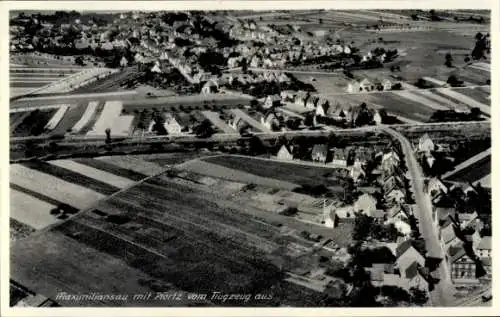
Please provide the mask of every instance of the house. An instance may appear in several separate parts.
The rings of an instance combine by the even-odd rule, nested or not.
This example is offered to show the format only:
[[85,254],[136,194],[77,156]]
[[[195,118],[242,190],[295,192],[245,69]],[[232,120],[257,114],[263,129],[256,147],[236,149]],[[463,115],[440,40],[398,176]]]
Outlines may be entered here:
[[382,90],[387,91],[392,89],[392,82],[390,80],[386,79],[385,79],[383,80],[382,80],[381,84]]
[[374,84],[366,78],[359,83],[359,91],[364,92],[366,92],[373,91],[375,88]]
[[463,244],[462,240],[459,238],[460,234],[459,228],[455,225],[451,218],[447,218],[440,226],[439,233],[440,240],[442,244],[444,249],[447,250],[452,247]]
[[485,274],[479,278],[486,280],[491,281],[492,277],[492,261],[491,257],[487,257],[483,258],[480,258],[481,264],[485,272]]
[[448,192],[448,188],[442,183],[440,179],[434,177],[427,180],[426,185],[426,191],[431,197],[435,197],[440,193],[446,193]]
[[295,96],[294,102],[296,105],[305,106],[306,104],[307,99],[309,98],[309,94],[308,93],[303,91],[299,91]]
[[377,199],[371,195],[365,193],[360,196],[354,204],[354,211],[356,212],[360,212],[364,214],[369,216],[373,216],[377,209]]
[[268,129],[273,130],[273,126],[279,126],[280,123],[275,113],[271,112],[266,115],[262,116],[261,117],[261,124],[267,128]]
[[277,158],[280,160],[284,160],[286,161],[293,160],[293,148],[290,146],[286,145],[282,145],[280,149],[277,154]]
[[381,166],[383,171],[390,172],[394,171],[394,168],[399,167],[400,163],[400,159],[398,155],[393,151],[391,151],[382,155]]
[[445,207],[434,207],[433,214],[433,221],[436,226],[440,227],[446,220],[447,219],[454,219],[455,212],[455,208]]
[[460,228],[465,228],[475,221],[478,217],[477,211],[472,213],[459,213],[457,216],[457,218]]
[[316,108],[315,115],[316,116],[321,117],[325,117],[326,115],[326,111],[324,107],[326,106],[319,104],[318,104]]
[[355,183],[359,183],[366,175],[366,174],[360,162],[355,162],[351,167],[349,172],[349,176],[352,178]]
[[219,87],[216,81],[212,80],[208,80],[203,86],[201,90],[201,93],[205,95],[208,94],[217,93],[219,89]]
[[407,221],[408,219],[408,215],[409,215],[411,211],[409,209],[411,208],[407,205],[401,204],[395,204],[388,210],[387,215],[387,223],[393,223],[397,221]]
[[477,246],[476,251],[478,257],[483,258],[487,257],[491,257],[491,236],[484,236],[481,240]]
[[310,96],[306,101],[305,107],[310,110],[315,110],[316,108],[316,106],[319,100],[319,97],[317,96]]
[[327,158],[328,152],[328,148],[326,144],[315,144],[312,149],[312,157],[311,157],[313,161],[318,162],[325,163]]
[[429,153],[435,150],[435,144],[427,133],[424,134],[424,135],[419,138],[418,148],[417,146],[418,151],[423,152]]
[[425,259],[423,255],[413,246],[413,242],[411,239],[407,239],[398,245],[395,250],[396,263],[401,272],[406,271],[415,261],[422,266],[425,266]]
[[476,264],[474,260],[469,256],[463,246],[458,246],[456,247],[452,247],[448,249],[446,257],[449,264],[451,277],[452,281],[463,280],[476,280]]
[[361,90],[360,83],[355,80],[354,80],[349,83],[348,84],[346,88],[346,92],[349,93],[359,93]]
[[415,261],[405,270],[403,271],[406,279],[408,280],[409,288],[417,288],[425,291],[429,289],[429,282],[428,280],[429,274],[425,267],[416,261]]
[[391,204],[389,205],[396,204],[401,204],[405,202],[406,198],[406,193],[404,189],[396,187],[392,187],[388,192],[385,192],[384,197],[387,203]]
[[377,109],[375,112],[374,110],[373,118],[372,120],[378,125],[382,124],[383,120],[382,116],[381,116],[379,111]]
[[334,165],[347,166],[347,153],[346,149],[336,148],[335,147],[332,151],[332,160],[330,163]]
[[280,92],[280,95],[283,101],[293,101],[295,96],[295,92],[290,90],[284,90]]
[[267,109],[280,106],[281,101],[281,97],[279,95],[275,94],[276,95],[270,95],[265,98],[264,104],[264,108]]
[[173,116],[169,114],[165,114],[165,121],[164,126],[168,134],[180,134],[182,129],[182,127]]

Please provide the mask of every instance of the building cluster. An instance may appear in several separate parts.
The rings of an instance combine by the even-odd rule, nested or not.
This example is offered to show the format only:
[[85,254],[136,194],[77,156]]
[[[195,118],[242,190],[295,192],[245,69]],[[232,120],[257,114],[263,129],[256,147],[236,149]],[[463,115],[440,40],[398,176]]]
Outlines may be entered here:
[[[483,232],[483,228],[491,226],[491,210],[487,211],[483,210],[479,213],[480,206],[463,210],[459,207],[461,202],[457,202],[456,197],[479,197],[479,201],[492,198],[487,190],[478,185],[454,183],[443,181],[438,178],[434,177],[426,180],[425,187],[433,205],[433,221],[439,238],[446,255],[446,263],[449,268],[451,280],[455,283],[462,284],[478,283],[482,280],[491,280],[491,234]],[[433,152],[437,150],[444,150],[442,145],[436,145],[426,133],[419,140],[416,151],[422,155],[431,167],[434,161]]]

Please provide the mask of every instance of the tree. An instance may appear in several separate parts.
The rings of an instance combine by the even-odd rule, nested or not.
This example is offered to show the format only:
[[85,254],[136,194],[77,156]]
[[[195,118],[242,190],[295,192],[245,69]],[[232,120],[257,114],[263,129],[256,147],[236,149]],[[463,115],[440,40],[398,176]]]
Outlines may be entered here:
[[467,56],[464,58],[464,62],[466,63],[470,62],[470,58],[471,57]]
[[453,59],[451,54],[449,53],[448,52],[445,56],[445,65],[448,67],[452,67],[452,63]]
[[111,142],[111,130],[112,129],[108,128],[105,130],[106,136],[106,144],[110,144]]
[[357,240],[358,241],[363,240],[370,236],[371,231],[371,227],[373,223],[373,218],[368,216],[364,214],[357,214],[355,220],[354,224],[354,228],[352,232],[352,236],[353,240]]
[[211,137],[214,132],[215,132],[212,126],[212,123],[207,119],[195,128],[195,134],[199,137],[206,138]]
[[77,56],[75,59],[75,64],[77,65],[84,66],[84,62],[82,57],[81,56]]
[[426,292],[418,288],[414,287],[413,287],[411,288],[410,289],[410,302],[417,305],[421,306],[427,303],[428,301],[428,297]]

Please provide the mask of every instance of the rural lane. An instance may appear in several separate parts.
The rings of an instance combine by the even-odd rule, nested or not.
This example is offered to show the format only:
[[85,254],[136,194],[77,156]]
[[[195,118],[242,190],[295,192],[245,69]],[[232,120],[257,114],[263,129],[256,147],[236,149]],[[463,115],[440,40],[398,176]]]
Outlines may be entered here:
[[410,180],[414,195],[417,208],[415,208],[415,215],[418,221],[421,233],[425,241],[429,257],[444,259],[439,266],[437,271],[439,275],[440,281],[436,284],[434,289],[430,294],[430,299],[433,306],[447,306],[452,305],[452,294],[454,287],[451,281],[447,266],[444,260],[445,256],[432,221],[432,206],[428,195],[424,192],[423,185],[424,176],[415,156],[410,142],[401,134],[387,127],[382,127],[382,130],[386,132],[400,142],[406,163],[410,176]]

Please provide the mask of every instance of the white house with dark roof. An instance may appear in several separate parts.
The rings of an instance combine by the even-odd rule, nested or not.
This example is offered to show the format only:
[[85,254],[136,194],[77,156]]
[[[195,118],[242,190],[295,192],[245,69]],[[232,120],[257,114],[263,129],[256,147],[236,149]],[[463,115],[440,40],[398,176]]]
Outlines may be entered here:
[[487,257],[491,257],[492,245],[492,243],[491,236],[484,236],[479,243],[476,248],[476,253],[478,257],[483,258]]
[[293,148],[290,146],[284,145],[283,144],[277,154],[277,158],[280,160],[288,161],[293,160]]

